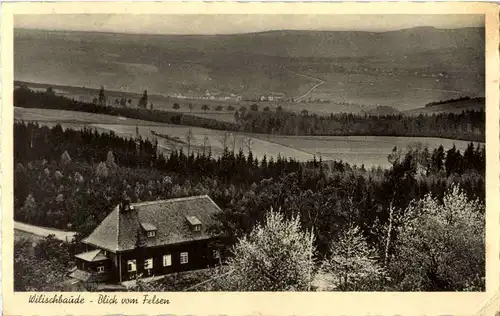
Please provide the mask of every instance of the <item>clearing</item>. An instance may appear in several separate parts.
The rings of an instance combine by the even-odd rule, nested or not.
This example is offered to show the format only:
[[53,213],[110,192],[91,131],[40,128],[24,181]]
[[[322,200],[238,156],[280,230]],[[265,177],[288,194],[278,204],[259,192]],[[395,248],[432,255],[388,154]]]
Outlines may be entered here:
[[187,154],[188,148],[186,137],[190,130],[192,134],[191,151],[200,152],[207,151],[210,147],[213,157],[219,157],[223,152],[223,137],[227,138],[228,149],[237,151],[242,147],[244,154],[248,153],[247,147],[249,143],[254,157],[261,159],[265,156],[269,158],[279,156],[286,158],[292,157],[299,161],[308,161],[314,158],[326,160],[341,160],[352,165],[357,165],[390,167],[387,157],[395,146],[404,150],[410,146],[427,146],[431,151],[441,145],[447,150],[455,145],[462,153],[470,142],[465,141],[437,138],[409,137],[377,136],[295,136],[256,134],[222,131],[196,127],[166,124],[123,118],[106,115],[78,112],[41,109],[27,109],[15,108],[15,120],[36,121],[44,125],[53,126],[60,123],[63,128],[81,129],[85,127],[95,128],[101,131],[112,131],[116,134],[123,137],[136,137],[138,132],[139,136],[152,140],[157,140],[160,148],[165,152],[182,149]]

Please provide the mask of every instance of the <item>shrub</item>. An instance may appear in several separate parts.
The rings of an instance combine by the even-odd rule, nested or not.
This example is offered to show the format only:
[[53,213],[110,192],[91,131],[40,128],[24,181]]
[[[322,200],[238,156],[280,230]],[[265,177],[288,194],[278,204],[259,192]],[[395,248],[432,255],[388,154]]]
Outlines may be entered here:
[[441,204],[435,197],[428,195],[417,203],[415,207],[411,208],[406,215],[403,226],[399,228],[395,257],[391,264],[392,273],[398,277],[398,287],[402,290],[420,291],[433,290],[484,290],[485,262],[485,247],[484,214],[485,206],[477,200],[469,200],[464,192],[455,186],[448,190]]
[[98,178],[105,178],[107,177],[109,172],[107,167],[105,163],[101,162],[97,167],[96,170],[96,174]]
[[347,291],[375,291],[382,283],[382,279],[385,273],[375,258],[376,254],[375,250],[369,246],[365,238],[357,226],[351,226],[341,234],[339,240],[331,244],[331,255],[327,258],[323,264],[323,270],[330,273],[333,277],[334,281],[334,290]]
[[313,277],[313,238],[312,233],[302,232],[298,216],[286,221],[283,215],[271,210],[266,217],[264,225],[257,225],[249,235],[239,240],[234,249],[234,257],[229,259],[228,264],[231,271],[231,285],[239,291],[301,291],[308,290]]

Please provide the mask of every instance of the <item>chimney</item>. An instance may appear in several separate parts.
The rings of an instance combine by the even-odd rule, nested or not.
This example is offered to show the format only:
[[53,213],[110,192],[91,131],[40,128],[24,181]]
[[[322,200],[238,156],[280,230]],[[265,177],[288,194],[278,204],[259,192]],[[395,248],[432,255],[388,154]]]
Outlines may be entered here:
[[133,209],[133,206],[130,205],[130,198],[126,197],[124,197],[121,202],[120,205],[120,211],[122,212],[126,212]]

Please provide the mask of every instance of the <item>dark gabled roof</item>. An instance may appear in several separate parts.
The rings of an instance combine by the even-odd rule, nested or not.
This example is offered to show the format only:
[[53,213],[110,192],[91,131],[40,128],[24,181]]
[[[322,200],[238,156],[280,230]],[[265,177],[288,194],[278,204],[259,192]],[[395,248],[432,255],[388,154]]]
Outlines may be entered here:
[[83,260],[89,262],[94,262],[103,261],[108,259],[102,252],[100,249],[96,249],[98,250],[94,250],[82,253],[75,255],[75,257]]
[[[134,249],[138,243],[137,238],[143,223],[154,223],[157,229],[156,236],[152,238],[144,237],[141,241],[145,247],[149,247],[207,239],[213,237],[208,233],[207,228],[216,221],[212,216],[220,211],[220,209],[207,195],[138,203],[133,203],[134,210],[121,211],[118,205],[83,242],[104,249],[114,252],[130,250]],[[194,233],[186,220],[186,216],[194,216],[204,223],[201,232]]]

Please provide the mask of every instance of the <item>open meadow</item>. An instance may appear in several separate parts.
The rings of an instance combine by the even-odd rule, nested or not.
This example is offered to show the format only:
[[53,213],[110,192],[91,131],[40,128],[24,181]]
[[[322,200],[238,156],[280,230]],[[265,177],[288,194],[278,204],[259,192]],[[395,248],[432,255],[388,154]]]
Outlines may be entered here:
[[[186,153],[190,150],[194,152],[206,152],[210,149],[214,157],[219,157],[223,151],[223,139],[225,135],[227,147],[237,151],[241,148],[246,155],[250,146],[254,156],[260,159],[264,157],[291,157],[300,161],[306,161],[314,158],[326,160],[341,160],[352,165],[357,165],[390,167],[387,157],[395,146],[403,150],[411,146],[426,146],[431,150],[442,145],[446,151],[455,145],[462,153],[470,142],[438,138],[399,137],[385,136],[295,136],[273,135],[242,133],[234,133],[204,128],[159,123],[105,115],[89,113],[43,109],[33,109],[15,108],[15,119],[21,121],[36,121],[43,125],[52,127],[60,123],[64,128],[81,129],[85,127],[94,128],[102,132],[111,131],[121,137],[140,137],[158,141],[158,146],[166,152],[182,149]],[[190,146],[187,141],[187,134],[192,133]]]
[[35,121],[42,125],[52,127],[60,123],[63,128],[79,129],[88,128],[95,128],[101,132],[110,131],[121,137],[134,137],[138,136],[152,140],[156,139],[160,148],[167,152],[181,149],[187,154],[189,146],[186,137],[190,130],[192,134],[190,151],[201,152],[210,148],[214,157],[219,157],[223,153],[222,137],[226,135],[228,148],[232,150],[233,146],[237,152],[241,147],[246,154],[249,142],[254,156],[261,159],[265,156],[270,157],[291,157],[300,161],[313,160],[313,155],[299,149],[290,147],[242,133],[232,133],[202,128],[151,122],[107,115],[79,112],[51,110],[47,109],[35,109],[15,108],[14,119],[20,121]]
[[462,153],[470,142],[440,138],[399,137],[385,136],[281,136],[264,136],[266,140],[301,150],[322,158],[324,160],[341,160],[352,165],[364,165],[368,167],[374,166],[389,167],[390,164],[387,158],[395,146],[405,151],[408,147],[428,147],[430,151],[442,145],[445,150],[452,148],[454,144]]

